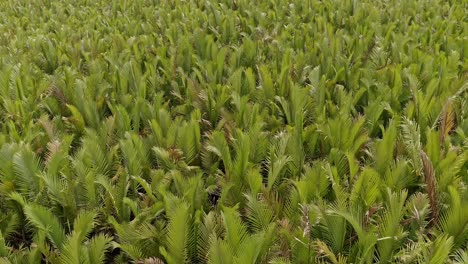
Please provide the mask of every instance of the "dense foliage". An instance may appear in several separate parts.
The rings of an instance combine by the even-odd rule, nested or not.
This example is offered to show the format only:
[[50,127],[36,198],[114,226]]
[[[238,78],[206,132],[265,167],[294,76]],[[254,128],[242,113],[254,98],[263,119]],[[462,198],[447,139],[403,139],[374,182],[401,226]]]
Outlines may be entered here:
[[327,263],[468,263],[467,243],[468,235],[468,7],[463,0],[376,0],[218,0],[59,0],[2,0],[0,6],[0,263]]

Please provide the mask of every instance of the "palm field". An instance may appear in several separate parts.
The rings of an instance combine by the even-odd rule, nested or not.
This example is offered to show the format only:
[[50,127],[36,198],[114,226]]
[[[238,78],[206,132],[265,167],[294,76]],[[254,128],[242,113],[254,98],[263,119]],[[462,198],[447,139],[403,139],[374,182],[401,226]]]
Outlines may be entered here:
[[91,264],[108,263],[169,264],[198,263],[222,264],[353,263],[468,263],[468,4],[462,0],[41,0],[1,0],[0,5],[0,264],[12,263]]

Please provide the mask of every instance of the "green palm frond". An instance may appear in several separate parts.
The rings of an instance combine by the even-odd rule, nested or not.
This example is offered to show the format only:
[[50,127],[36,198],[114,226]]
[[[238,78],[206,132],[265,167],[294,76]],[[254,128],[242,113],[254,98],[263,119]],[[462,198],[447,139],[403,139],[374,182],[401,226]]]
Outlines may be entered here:
[[353,185],[350,196],[350,202],[354,204],[362,204],[363,208],[367,208],[371,206],[379,199],[381,186],[379,174],[375,171],[368,168],[364,168],[360,175],[358,177],[357,181]]
[[16,177],[16,182],[20,191],[26,194],[30,191],[35,191],[36,193],[39,189],[39,177],[38,173],[41,171],[42,167],[40,160],[36,157],[32,151],[21,151],[23,152],[16,153],[13,158],[13,163],[15,171]]
[[311,200],[326,196],[329,191],[330,182],[327,177],[323,177],[324,170],[322,167],[323,164],[321,162],[317,162],[310,167],[309,166],[305,166],[303,175],[301,180],[297,181],[295,185],[300,195],[303,202],[308,202]]
[[226,241],[232,250],[234,254],[239,254],[239,249],[244,240],[248,237],[247,228],[242,222],[238,213],[236,207],[232,208],[225,207],[223,209],[222,216],[223,222],[225,229],[225,235]]
[[77,232],[81,233],[78,236],[78,240],[83,241],[93,229],[95,224],[95,219],[97,215],[95,212],[89,211],[83,211],[79,213],[75,219],[73,224],[73,228],[74,232],[79,233]]
[[405,147],[412,162],[413,168],[416,172],[416,173],[420,175],[422,171],[422,164],[419,157],[419,153],[421,149],[421,137],[420,133],[419,128],[414,122],[408,119],[403,119],[401,126],[401,133],[403,141],[404,141]]
[[16,153],[19,146],[20,145],[14,144],[3,144],[0,150],[0,174],[2,183],[5,184],[8,182],[14,183],[11,181],[15,178],[15,171],[13,161],[11,158]]
[[137,260],[141,259],[143,255],[140,248],[138,246],[126,243],[115,244],[115,242],[113,246],[115,248],[119,248],[133,260]]
[[187,258],[187,245],[189,237],[189,227],[190,221],[189,209],[187,205],[182,204],[177,208],[173,210],[175,211],[169,213],[169,217],[170,221],[167,227],[167,235],[166,249],[162,253],[165,257],[168,263],[184,263]]
[[203,223],[200,224],[199,230],[199,234],[197,242],[198,255],[198,259],[204,262],[207,262],[212,241],[212,236],[216,237],[221,235],[223,229],[222,225],[219,221],[219,217],[215,212],[211,211],[211,212],[204,216]]
[[[350,224],[357,236],[357,240],[356,245],[352,247],[356,250],[357,254],[356,258],[365,263],[368,263],[372,261],[374,256],[375,247],[378,241],[378,239],[374,232],[375,232],[374,227],[369,227],[367,223],[363,221],[369,221],[363,217],[362,209],[359,209],[359,205],[345,210],[347,211],[334,208],[329,211],[330,214],[340,216],[342,217]],[[335,257],[331,252],[325,255],[327,255],[337,261]],[[330,251],[330,249],[322,249],[323,245],[318,248],[323,251]],[[324,244],[321,240],[320,244]],[[339,257],[344,258],[344,255]]]
[[443,235],[439,237],[430,245],[429,249],[426,249],[426,254],[423,255],[424,262],[434,264],[439,264],[446,263],[453,246],[453,237],[445,235]]
[[454,246],[460,246],[468,241],[468,218],[467,207],[466,203],[462,202],[460,195],[458,191],[452,187],[450,187],[449,190],[451,201],[449,209],[441,215],[439,224],[440,228],[444,233],[449,235],[453,238],[453,242]]
[[0,258],[7,257],[9,254],[9,250],[5,241],[5,239],[3,235],[2,236],[2,232],[0,232]]
[[25,204],[24,207],[24,212],[28,219],[34,227],[38,229],[38,231],[44,232],[47,237],[53,244],[56,248],[61,249],[63,248],[66,239],[65,232],[59,220],[51,211],[44,207],[36,204]]
[[427,227],[429,223],[430,218],[429,217],[430,213],[430,209],[429,200],[426,194],[420,193],[416,193],[410,197],[406,203],[407,219],[402,222],[405,224],[410,224],[415,223],[415,226],[418,228],[417,231],[421,230]]
[[404,160],[397,160],[396,162],[390,165],[387,169],[384,175],[384,181],[386,186],[395,191],[400,191],[411,186],[415,184],[416,180],[415,176],[409,173],[409,166],[408,161]]
[[255,232],[264,231],[267,229],[274,220],[274,215],[272,210],[268,206],[268,205],[263,202],[258,200],[250,195],[245,195],[247,200],[247,220],[249,224],[250,229]]
[[468,262],[468,251],[458,250],[455,255],[454,259],[456,260],[453,262],[459,264]]
[[9,235],[13,235],[15,231],[19,226],[20,224],[19,215],[15,213],[11,213],[9,214],[5,214],[1,217],[0,218],[0,231],[3,235],[4,237],[8,237]]
[[180,134],[178,134],[177,145],[180,146],[184,154],[186,164],[192,164],[198,156],[200,149],[200,143],[201,137],[200,133],[200,129],[197,119],[185,124],[184,125]]
[[210,136],[211,140],[211,143],[205,147],[207,150],[215,154],[222,160],[227,173],[232,170],[232,160],[230,150],[226,140],[224,136],[221,132],[216,131]]
[[233,250],[229,245],[227,241],[225,241],[218,239],[215,235],[211,235],[210,238],[210,248],[208,254],[208,258],[207,263],[212,264],[220,264],[224,263],[231,264],[236,263],[234,259],[234,254]]
[[81,263],[81,242],[82,242],[80,238],[82,235],[81,231],[75,231],[70,235],[69,235],[63,246],[61,250],[60,259],[60,263],[64,263],[77,264]]
[[[317,231],[321,233],[322,240],[328,245],[329,245],[333,252],[338,253],[344,249],[344,245],[347,232],[347,223],[345,218],[339,215],[332,213],[327,213],[324,205],[321,205],[320,212],[321,210],[322,217],[317,227]],[[334,212],[347,209],[339,206],[345,206],[338,204],[333,206]]]
[[288,172],[288,165],[292,160],[291,156],[287,155],[287,149],[288,143],[290,139],[290,134],[282,132],[283,133],[278,134],[274,142],[271,146],[269,156],[267,160],[268,164],[267,188],[269,192],[281,182],[281,178]]
[[100,234],[95,236],[94,236],[90,239],[88,247],[89,261],[88,263],[105,263],[106,258],[106,254],[110,248],[111,244],[112,238],[106,235]]
[[400,224],[404,211],[404,205],[407,195],[407,191],[403,191],[399,193],[390,193],[389,191],[385,210],[381,217],[381,221],[379,227],[379,242],[377,243],[377,247],[379,251],[379,261],[391,261],[393,253],[399,241],[404,235],[402,230]]
[[132,175],[138,176],[142,175],[144,169],[148,169],[150,167],[148,159],[149,157],[149,152],[146,146],[142,140],[134,134],[129,133],[125,135],[125,139],[120,141],[120,149],[122,152],[126,167],[128,167],[129,173]]
[[6,258],[0,258],[0,263],[3,264],[11,264],[11,262]]
[[376,168],[380,173],[384,173],[387,167],[392,164],[394,152],[397,136],[397,127],[396,125],[397,121],[393,120],[389,126],[384,132],[382,140],[376,144]]

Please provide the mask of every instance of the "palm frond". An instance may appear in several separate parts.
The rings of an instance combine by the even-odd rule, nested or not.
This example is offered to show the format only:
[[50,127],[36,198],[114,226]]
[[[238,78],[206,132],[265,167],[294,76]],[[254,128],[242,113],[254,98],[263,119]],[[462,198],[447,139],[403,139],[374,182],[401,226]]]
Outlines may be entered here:
[[420,159],[421,143],[419,127],[412,121],[408,119],[403,119],[401,125],[401,133],[403,141],[404,141],[405,147],[412,161],[413,168],[418,175],[422,169],[422,164]]
[[400,224],[404,211],[404,205],[407,195],[407,191],[403,191],[399,193],[388,193],[388,198],[386,207],[385,211],[381,217],[379,228],[379,234],[380,236],[378,244],[377,242],[377,247],[379,251],[379,261],[391,261],[393,253],[396,247],[395,246],[399,239],[403,236]]
[[432,224],[436,224],[438,220],[439,212],[439,207],[438,202],[436,180],[434,170],[432,164],[432,163],[427,155],[424,151],[421,151],[421,159],[425,178],[426,188],[430,202],[432,219],[431,220]]
[[20,191],[26,194],[31,190],[37,192],[39,188],[39,180],[38,173],[42,170],[42,166],[40,160],[36,157],[32,151],[21,151],[23,152],[16,153],[13,158],[13,163],[17,180],[16,182],[18,186]]
[[113,243],[113,247],[115,248],[119,248],[120,249],[133,260],[138,260],[142,258],[143,256],[143,255],[140,248],[136,245],[134,245],[126,243],[121,243],[119,244]]
[[189,209],[187,205],[182,204],[177,208],[172,211],[169,216],[170,221],[167,230],[167,234],[166,236],[167,240],[166,245],[168,254],[164,255],[168,263],[184,263],[187,258],[187,245],[189,237]]
[[229,245],[227,241],[225,241],[218,239],[214,234],[210,236],[210,248],[208,254],[208,258],[207,263],[212,264],[231,264],[236,263],[234,260],[234,254],[233,250]]
[[0,258],[7,257],[9,254],[9,249],[7,247],[5,239],[1,231],[0,234]]
[[233,208],[225,207],[222,212],[222,217],[225,230],[226,241],[231,249],[233,250],[234,254],[237,254],[240,247],[242,243],[248,236],[247,228],[246,227],[241,220],[236,207]]
[[454,263],[459,264],[467,263],[468,261],[468,253],[467,251],[459,250],[455,253],[454,260],[455,260]]
[[452,187],[449,187],[449,192],[451,200],[450,208],[440,215],[439,226],[440,230],[449,235],[453,238],[453,242],[454,246],[460,246],[465,243],[468,239],[468,215],[467,210],[468,206],[462,202],[460,195],[458,191]]
[[97,215],[95,212],[91,211],[83,211],[79,213],[75,219],[73,225],[73,231],[81,234],[77,237],[79,241],[83,241],[93,229],[95,224],[95,219]]
[[451,131],[453,131],[456,127],[457,118],[454,105],[455,103],[453,99],[454,98],[450,98],[445,104],[439,118],[440,126],[439,134],[440,136],[440,142],[445,142],[445,139]]
[[80,237],[82,236],[81,231],[75,231],[70,235],[68,236],[66,241],[65,241],[63,246],[61,249],[60,259],[60,263],[64,263],[77,264],[81,263],[81,257],[82,259],[81,250],[81,242],[82,242]]
[[62,249],[66,239],[64,230],[59,220],[51,211],[44,207],[36,204],[26,204],[24,207],[24,212],[28,219],[34,227],[41,231],[45,232],[46,235],[57,249]]
[[253,197],[250,195],[244,195],[247,199],[247,220],[250,227],[254,232],[265,231],[274,220],[274,216],[273,212],[269,206]]
[[339,256],[337,257],[330,249],[327,245],[327,244],[322,241],[318,240],[319,241],[314,241],[314,247],[316,251],[318,254],[317,258],[320,259],[320,255],[327,258],[331,263],[336,264],[340,264],[347,263],[346,258],[341,256]]
[[424,260],[428,263],[435,264],[439,264],[446,263],[447,260],[449,256],[453,246],[453,237],[445,235],[443,235],[439,237],[432,243],[430,248],[431,250],[429,254],[425,256]]
[[112,238],[106,235],[102,234],[98,234],[98,235],[92,237],[92,238],[89,242],[88,249],[89,259],[89,263],[105,263],[107,250],[108,251],[110,249],[111,245]]

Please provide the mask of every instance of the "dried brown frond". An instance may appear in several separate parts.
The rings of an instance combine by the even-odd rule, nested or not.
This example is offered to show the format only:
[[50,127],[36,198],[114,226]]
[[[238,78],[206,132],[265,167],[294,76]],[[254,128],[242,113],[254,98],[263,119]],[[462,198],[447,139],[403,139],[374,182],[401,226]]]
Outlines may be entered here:
[[410,218],[400,221],[400,225],[405,226],[409,225],[416,221],[417,219],[414,217],[410,217]]
[[183,158],[183,151],[179,149],[174,146],[172,146],[167,150],[169,155],[169,156],[173,162],[177,162],[182,160]]
[[436,180],[434,171],[432,163],[427,155],[424,151],[421,151],[420,154],[421,159],[425,178],[426,188],[429,200],[431,211],[431,222],[430,220],[431,225],[437,224],[439,211],[438,210],[438,200],[436,186]]
[[456,116],[454,104],[454,100],[452,98],[448,100],[444,106],[440,116],[440,123],[439,127],[440,137],[440,142],[443,143],[448,134],[455,129],[456,125]]
[[288,218],[284,218],[280,220],[278,220],[278,224],[280,228],[279,235],[278,243],[279,245],[279,255],[284,258],[289,259],[291,258],[291,253],[290,242],[287,235],[284,234],[289,234],[292,232],[292,228],[293,228]]
[[154,257],[150,258],[147,258],[143,260],[139,260],[135,262],[138,264],[164,264],[164,263],[161,259]]
[[45,163],[48,164],[51,158],[59,151],[61,143],[59,140],[55,139],[47,143],[47,151]]
[[42,116],[39,120],[38,118],[38,122],[42,127],[45,131],[49,139],[53,140],[56,136],[57,132],[56,133],[56,128],[54,124],[54,123],[45,116]]
[[303,237],[310,237],[311,227],[309,216],[309,207],[308,209],[307,205],[301,205],[302,216],[301,217],[301,227],[303,231]]
[[372,222],[374,222],[372,218],[381,208],[382,210],[382,206],[378,205],[376,206],[370,207],[367,211],[364,217],[364,225],[367,226],[374,223]]
[[291,230],[291,226],[290,222],[288,218],[284,218],[280,220],[278,220],[278,222],[280,227],[284,229],[289,231]]
[[68,103],[67,99],[65,95],[58,85],[54,84],[52,84],[50,88],[50,95],[54,98],[63,106],[64,106]]
[[206,119],[202,118],[201,118],[200,122],[201,130],[204,131],[210,131],[212,129],[212,125],[210,121]]

